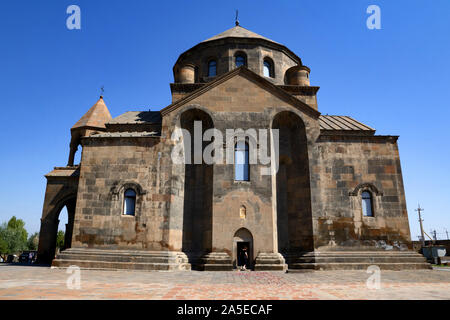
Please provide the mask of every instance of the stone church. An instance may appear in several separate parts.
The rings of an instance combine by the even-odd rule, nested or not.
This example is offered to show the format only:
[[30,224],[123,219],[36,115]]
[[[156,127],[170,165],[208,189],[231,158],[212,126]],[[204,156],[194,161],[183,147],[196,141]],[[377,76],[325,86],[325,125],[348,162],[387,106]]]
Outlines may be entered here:
[[[46,175],[47,183],[41,223],[38,260],[56,267],[67,267],[159,270],[231,270],[242,264],[238,259],[245,247],[248,253],[247,267],[254,270],[361,269],[374,264],[383,269],[428,268],[424,258],[412,251],[402,175],[396,136],[376,135],[374,129],[348,116],[321,115],[317,101],[318,86],[310,86],[310,70],[297,55],[284,45],[247,30],[236,22],[236,26],[198,44],[180,55],[173,68],[174,82],[170,84],[173,102],[159,111],[136,110],[112,118],[103,98],[99,99],[71,129],[70,149],[67,166],[57,167]],[[194,145],[205,152],[208,144],[204,138],[210,128],[225,134],[228,129],[243,129],[244,137],[213,142],[233,157],[235,163],[211,163],[188,160],[197,157],[185,148]],[[252,130],[262,133],[269,132],[267,152],[272,160],[269,164],[249,161],[252,146],[263,147],[262,141],[245,135]],[[68,214],[64,249],[56,255],[55,245],[60,213],[65,206]],[[181,140],[184,163],[174,161],[173,151]],[[80,163],[73,163],[78,148],[82,149]],[[199,133],[203,140],[199,143],[194,139]],[[182,133],[177,139],[173,138],[176,130]]]

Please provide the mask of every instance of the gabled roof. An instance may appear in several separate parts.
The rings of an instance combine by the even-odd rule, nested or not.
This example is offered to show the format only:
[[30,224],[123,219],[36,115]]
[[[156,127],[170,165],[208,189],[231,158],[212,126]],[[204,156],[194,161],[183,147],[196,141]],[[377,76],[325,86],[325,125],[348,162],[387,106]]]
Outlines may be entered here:
[[280,44],[272,40],[262,36],[238,25],[225,31],[221,33],[203,41],[202,42],[202,43],[215,40],[231,37],[238,38],[254,38],[261,39],[272,42],[278,44]]
[[79,119],[71,129],[71,130],[79,128],[87,127],[94,128],[100,128],[105,129],[105,123],[111,120],[112,118],[110,113],[104,102],[102,95],[99,100]]
[[163,116],[175,110],[179,107],[185,104],[203,94],[222,83],[238,75],[241,75],[258,84],[262,87],[276,95],[283,100],[294,106],[300,110],[314,117],[319,117],[320,113],[316,110],[307,104],[293,96],[247,68],[248,67],[242,66],[232,70],[218,77],[212,81],[206,84],[202,87],[188,94],[179,100],[160,110],[162,116]]

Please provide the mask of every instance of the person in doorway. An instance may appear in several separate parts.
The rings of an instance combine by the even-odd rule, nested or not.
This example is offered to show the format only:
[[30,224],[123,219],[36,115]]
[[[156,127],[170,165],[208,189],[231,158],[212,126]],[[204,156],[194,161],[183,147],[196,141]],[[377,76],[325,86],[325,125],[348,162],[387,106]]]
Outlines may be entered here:
[[245,245],[242,249],[241,254],[241,270],[244,271],[246,270],[246,268],[248,261],[248,255],[247,248]]

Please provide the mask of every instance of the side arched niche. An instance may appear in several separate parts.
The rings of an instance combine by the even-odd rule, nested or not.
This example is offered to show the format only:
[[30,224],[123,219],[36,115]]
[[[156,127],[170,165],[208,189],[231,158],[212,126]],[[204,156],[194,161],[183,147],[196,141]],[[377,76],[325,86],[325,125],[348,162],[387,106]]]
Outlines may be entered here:
[[[213,165],[206,164],[202,161],[196,164],[194,161],[194,121],[201,121],[202,127],[202,135],[208,129],[214,127],[212,118],[205,112],[199,109],[194,108],[186,111],[181,114],[180,121],[181,128],[189,132],[189,136],[183,136],[183,140],[191,139],[190,163],[185,164],[184,194],[183,209],[183,224],[182,251],[196,256],[212,251],[212,208],[213,186]],[[202,153],[208,142],[202,142]],[[197,137],[199,140],[203,137]]]
[[276,195],[278,251],[283,254],[313,250],[313,229],[311,205],[310,178],[306,129],[303,120],[293,112],[288,111],[284,111],[277,114],[273,119],[272,128],[279,130],[279,167],[276,176]]

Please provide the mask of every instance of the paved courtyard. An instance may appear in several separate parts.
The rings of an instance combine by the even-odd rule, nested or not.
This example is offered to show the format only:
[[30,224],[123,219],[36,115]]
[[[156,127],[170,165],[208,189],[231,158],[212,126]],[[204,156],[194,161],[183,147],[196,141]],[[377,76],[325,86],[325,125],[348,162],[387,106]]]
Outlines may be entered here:
[[124,271],[80,270],[80,288],[76,290],[76,273],[68,274],[66,269],[53,269],[46,267],[7,265],[0,265],[0,299],[222,299],[226,300],[235,299],[450,299],[450,270],[380,271],[380,289],[369,289],[366,280],[373,275],[364,271],[324,271],[297,273],[265,272],[148,272]]

